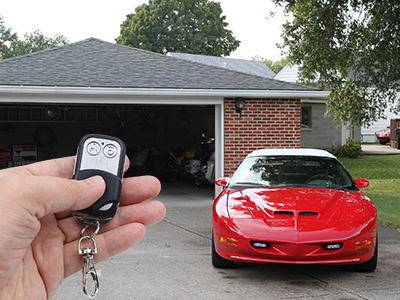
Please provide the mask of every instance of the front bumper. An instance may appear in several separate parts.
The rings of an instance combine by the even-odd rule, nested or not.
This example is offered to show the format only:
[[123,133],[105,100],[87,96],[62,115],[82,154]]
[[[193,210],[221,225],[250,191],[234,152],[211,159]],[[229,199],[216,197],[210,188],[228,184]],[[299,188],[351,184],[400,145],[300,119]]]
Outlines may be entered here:
[[[310,222],[299,231],[292,228],[268,228],[262,220],[253,219],[247,220],[235,220],[234,227],[228,226],[214,227],[214,240],[216,253],[226,259],[243,262],[266,263],[309,264],[350,264],[361,263],[371,259],[374,254],[375,250],[377,227],[375,219],[366,224],[359,221],[331,221],[319,230],[314,230],[318,227]],[[341,243],[341,249],[327,250],[326,244]],[[269,246],[263,248],[253,247],[252,242],[265,243]],[[237,230],[243,228],[246,230]]]

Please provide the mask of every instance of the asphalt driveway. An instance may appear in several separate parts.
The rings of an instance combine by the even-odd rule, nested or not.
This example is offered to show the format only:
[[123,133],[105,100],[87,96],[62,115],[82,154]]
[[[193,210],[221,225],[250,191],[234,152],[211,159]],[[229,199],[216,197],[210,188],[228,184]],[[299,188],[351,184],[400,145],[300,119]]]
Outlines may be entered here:
[[[146,300],[159,299],[164,300],[175,299],[285,299],[316,299],[320,300],[335,299],[349,300],[354,299],[382,299],[386,300],[400,299],[400,233],[396,230],[383,227],[379,227],[379,259],[377,271],[370,273],[354,273],[349,267],[315,266],[298,266],[271,264],[265,265],[241,265],[236,269],[228,270],[216,269],[211,266],[211,212],[214,195],[213,189],[198,189],[191,184],[179,184],[163,184],[162,191],[157,198],[167,206],[167,215],[163,221],[148,228],[145,238],[138,244],[123,254],[97,265],[102,272],[100,278],[100,290],[95,299],[137,299]],[[81,276],[80,272],[65,280],[53,299],[87,299],[81,289]]]

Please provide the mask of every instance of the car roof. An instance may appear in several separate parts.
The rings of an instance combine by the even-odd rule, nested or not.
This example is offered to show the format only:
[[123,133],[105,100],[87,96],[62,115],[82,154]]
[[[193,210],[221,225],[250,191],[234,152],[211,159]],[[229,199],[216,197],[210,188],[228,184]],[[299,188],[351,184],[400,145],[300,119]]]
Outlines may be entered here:
[[268,156],[305,156],[324,157],[335,158],[336,160],[336,157],[327,151],[323,150],[317,149],[297,148],[299,149],[262,149],[251,152],[247,157]]

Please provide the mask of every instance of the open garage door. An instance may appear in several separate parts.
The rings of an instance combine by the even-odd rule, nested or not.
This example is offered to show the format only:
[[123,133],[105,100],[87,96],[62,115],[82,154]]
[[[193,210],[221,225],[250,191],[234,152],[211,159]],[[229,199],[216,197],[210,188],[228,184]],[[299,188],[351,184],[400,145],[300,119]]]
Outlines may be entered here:
[[[1,143],[0,147],[12,151],[14,145],[35,145],[38,161],[59,157],[74,155],[80,138],[87,133],[101,133],[119,137],[127,144],[127,154],[131,160],[131,166],[127,173],[128,176],[151,174],[165,180],[165,169],[168,153],[175,151],[175,157],[181,159],[180,150],[197,151],[204,140],[202,134],[215,139],[215,176],[221,176],[223,151],[222,130],[222,104],[194,105],[169,103],[165,105],[159,103],[147,104],[126,102],[122,104],[111,104],[103,103],[99,105],[92,102],[83,104],[70,103],[66,102],[62,103],[36,103],[10,104],[4,103],[0,105],[0,133]],[[10,163],[1,163],[2,168],[10,166]]]

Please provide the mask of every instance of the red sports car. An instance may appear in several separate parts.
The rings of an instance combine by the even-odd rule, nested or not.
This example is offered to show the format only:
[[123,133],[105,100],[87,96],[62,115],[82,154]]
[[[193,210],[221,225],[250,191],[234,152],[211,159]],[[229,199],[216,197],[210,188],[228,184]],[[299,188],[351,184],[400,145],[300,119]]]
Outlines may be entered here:
[[381,130],[377,132],[376,131],[376,136],[381,145],[385,145],[388,141],[390,144],[390,126],[388,126],[388,127]]
[[361,192],[360,188],[367,187],[370,183],[364,179],[353,179],[336,157],[326,151],[313,149],[266,149],[252,152],[245,159],[231,178],[219,178],[215,184],[225,187],[215,201],[213,207],[212,264],[218,268],[231,268],[238,262],[264,263],[313,264],[353,264],[357,271],[374,271],[377,265],[377,211],[373,202]]

